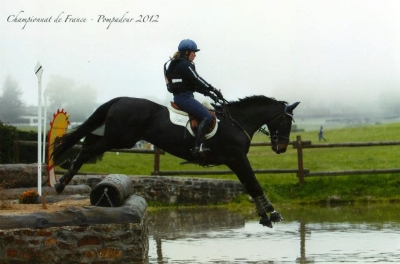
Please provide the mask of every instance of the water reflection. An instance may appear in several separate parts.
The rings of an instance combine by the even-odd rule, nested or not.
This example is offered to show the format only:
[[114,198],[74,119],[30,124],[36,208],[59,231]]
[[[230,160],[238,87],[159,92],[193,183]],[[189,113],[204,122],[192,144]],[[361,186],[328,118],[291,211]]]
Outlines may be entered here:
[[[188,244],[188,240],[193,246],[193,240],[198,240],[206,237],[208,233],[212,232],[215,230],[236,229],[244,226],[245,224],[244,218],[238,215],[225,210],[205,208],[203,209],[192,209],[172,210],[162,211],[155,213],[150,213],[148,222],[150,237],[154,241],[149,241],[151,245],[149,252],[149,263],[169,263],[169,253],[165,249],[166,245],[161,241],[174,241],[178,247],[180,243]],[[180,255],[178,249],[177,253]],[[170,263],[176,263],[175,261]]]
[[400,205],[364,207],[317,208],[313,207],[296,210],[281,211],[286,217],[284,222],[275,225],[273,229],[263,227],[255,220],[245,221],[243,217],[231,212],[217,209],[183,210],[150,213],[149,220],[149,228],[150,234],[148,263],[164,264],[169,263],[338,263],[366,263],[371,262],[400,263],[400,219],[399,214]]

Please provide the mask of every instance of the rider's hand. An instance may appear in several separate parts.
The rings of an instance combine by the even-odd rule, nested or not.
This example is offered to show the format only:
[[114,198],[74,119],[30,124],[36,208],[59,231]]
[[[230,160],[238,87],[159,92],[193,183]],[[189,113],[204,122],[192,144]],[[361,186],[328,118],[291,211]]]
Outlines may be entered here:
[[217,99],[223,100],[224,99],[222,93],[220,92],[221,91],[214,88],[213,93],[214,91],[214,94],[219,98]]

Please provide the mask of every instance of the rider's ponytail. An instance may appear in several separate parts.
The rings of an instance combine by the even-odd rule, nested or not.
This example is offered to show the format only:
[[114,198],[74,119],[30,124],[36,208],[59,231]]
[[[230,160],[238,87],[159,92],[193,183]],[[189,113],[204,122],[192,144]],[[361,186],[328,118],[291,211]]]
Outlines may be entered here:
[[174,53],[171,59],[175,59],[180,57],[180,52],[178,51]]

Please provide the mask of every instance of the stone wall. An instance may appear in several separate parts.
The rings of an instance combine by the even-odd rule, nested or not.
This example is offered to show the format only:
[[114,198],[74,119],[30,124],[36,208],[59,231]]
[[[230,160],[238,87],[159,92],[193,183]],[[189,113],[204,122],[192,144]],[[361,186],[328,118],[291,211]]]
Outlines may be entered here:
[[0,215],[0,263],[105,263],[142,263],[147,257],[149,248],[147,217],[147,202],[140,196],[131,196],[126,199],[121,207],[100,207],[94,206],[78,208],[72,208],[51,212],[39,212],[23,215]]
[[[182,204],[199,204],[226,203],[230,202],[239,195],[244,193],[244,189],[241,183],[237,180],[226,180],[199,178],[176,177],[158,176],[136,176],[130,176],[133,184],[133,194],[139,195],[150,201],[155,201]],[[23,188],[36,187],[37,181],[37,166],[34,164],[9,164],[4,165],[0,164],[0,189],[17,188],[25,187]],[[87,185],[92,188],[108,175],[91,175],[83,176],[77,174],[69,185]],[[42,182],[46,182],[46,175],[45,166],[42,166]],[[64,192],[68,191],[67,187]]]
[[[199,204],[203,205],[221,203],[228,203],[232,201],[238,196],[244,193],[244,189],[242,185],[239,181],[231,180],[208,179],[202,178],[170,177],[162,176],[132,176],[133,190],[133,194],[144,197],[148,201],[154,201],[165,202],[175,204]],[[70,184],[74,184],[78,185],[85,184],[89,185],[91,188],[101,181],[105,176],[90,175],[86,176],[76,175]]]
[[143,223],[129,223],[127,224],[106,224],[102,225],[55,227],[43,229],[18,229],[0,230],[0,262],[3,263],[104,263],[141,263],[146,259],[148,251],[148,233]]

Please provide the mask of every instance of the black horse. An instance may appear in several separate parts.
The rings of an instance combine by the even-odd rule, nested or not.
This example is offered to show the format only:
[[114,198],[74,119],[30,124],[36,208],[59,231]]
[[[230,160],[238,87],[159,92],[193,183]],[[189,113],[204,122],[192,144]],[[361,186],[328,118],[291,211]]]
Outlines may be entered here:
[[[259,130],[269,135],[262,127],[266,124],[271,134],[272,150],[278,154],[285,152],[289,141],[293,112],[299,102],[289,105],[285,102],[262,96],[253,96],[235,101],[214,105],[216,115],[219,120],[217,133],[206,141],[207,145],[211,150],[206,157],[193,157],[190,151],[194,144],[194,138],[187,133],[186,128],[174,124],[170,121],[168,108],[145,99],[122,97],[113,99],[99,107],[86,121],[71,132],[56,140],[53,153],[54,161],[58,161],[63,153],[85,137],[82,149],[74,161],[65,163],[62,167],[68,169],[55,185],[56,192],[61,193],[81,167],[86,161],[111,149],[132,148],[138,140],[146,140],[164,151],[193,163],[213,165],[225,164],[234,172],[255,203],[258,213],[261,217],[260,224],[272,227],[272,222],[278,222],[284,219],[277,213],[263,191],[254,174],[247,156],[252,136]],[[104,124],[104,134],[100,136],[91,133]]]

